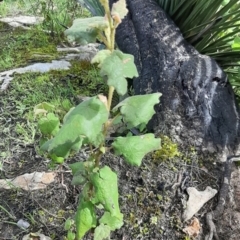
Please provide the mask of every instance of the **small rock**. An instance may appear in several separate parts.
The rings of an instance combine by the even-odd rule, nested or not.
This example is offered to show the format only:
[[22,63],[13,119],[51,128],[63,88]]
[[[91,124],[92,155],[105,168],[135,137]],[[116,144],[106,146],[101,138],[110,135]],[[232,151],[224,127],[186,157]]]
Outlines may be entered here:
[[22,219],[21,219],[17,222],[17,226],[21,228],[27,229],[30,225],[28,222]]

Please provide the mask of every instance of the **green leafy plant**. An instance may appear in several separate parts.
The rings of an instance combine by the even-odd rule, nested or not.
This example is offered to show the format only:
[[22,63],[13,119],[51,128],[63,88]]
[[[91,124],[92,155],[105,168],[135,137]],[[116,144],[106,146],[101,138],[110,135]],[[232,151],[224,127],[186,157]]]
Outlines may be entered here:
[[154,105],[159,103],[160,93],[156,93],[140,96],[134,96],[126,98],[112,109],[112,98],[115,90],[121,97],[127,93],[127,82],[126,78],[132,78],[138,75],[133,56],[114,49],[115,37],[115,31],[118,26],[127,13],[126,3],[125,0],[120,0],[114,4],[110,11],[108,0],[101,0],[101,3],[106,13],[105,17],[95,17],[84,19],[78,19],[74,20],[72,27],[66,30],[65,34],[70,41],[75,41],[85,44],[95,42],[97,38],[106,45],[106,49],[98,52],[96,56],[92,59],[92,63],[97,63],[100,70],[101,75],[106,81],[109,88],[108,97],[101,95],[89,98],[70,110],[65,116],[61,125],[58,118],[52,113],[53,106],[43,103],[35,108],[35,113],[44,115],[39,121],[39,127],[42,133],[46,138],[41,146],[41,150],[46,151],[54,163],[62,164],[72,152],[78,152],[84,145],[89,145],[90,153],[87,160],[70,164],[73,176],[72,184],[82,186],[82,190],[79,196],[79,202],[74,223],[70,218],[66,221],[65,228],[68,232],[67,239],[81,239],[90,229],[95,228],[94,235],[94,240],[101,240],[109,237],[110,232],[120,228],[123,224],[123,215],[120,211],[118,197],[119,199],[117,174],[107,166],[102,166],[101,159],[104,154],[113,149],[116,155],[122,155],[126,162],[132,165],[140,166],[144,155],[152,151],[160,148],[160,139],[151,134],[135,135],[137,136],[116,137],[110,146],[105,144],[110,128],[121,121],[128,130],[135,128],[142,128],[142,126],[147,124],[154,114]]
[[43,15],[44,19],[43,24],[43,28],[49,31],[52,37],[60,37],[61,39],[61,36],[63,29],[67,28],[68,26],[75,17],[77,15],[79,15],[80,10],[77,6],[76,1],[69,0],[71,1],[62,0],[58,1],[54,0],[49,0],[45,1],[39,1],[41,11],[41,15]]
[[[65,30],[71,23],[75,17],[86,16],[87,11],[84,11],[82,7],[74,0],[20,0],[21,8],[28,14],[40,15],[44,17],[43,22],[41,26],[45,31],[49,32],[52,37],[57,40],[62,40],[62,35],[63,29]],[[38,29],[41,30],[43,29]]]

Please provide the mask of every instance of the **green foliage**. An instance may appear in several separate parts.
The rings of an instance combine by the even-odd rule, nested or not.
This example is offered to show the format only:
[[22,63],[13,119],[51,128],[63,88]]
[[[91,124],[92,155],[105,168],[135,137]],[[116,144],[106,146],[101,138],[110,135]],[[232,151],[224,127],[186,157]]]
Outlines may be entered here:
[[108,225],[101,224],[95,229],[94,236],[94,240],[98,240],[107,239],[109,238],[111,229],[110,228]]
[[160,145],[160,139],[155,139],[153,134],[147,134],[139,136],[121,137],[116,138],[112,145],[114,149],[116,154],[123,155],[125,159],[128,163],[133,165],[140,166],[143,158],[146,154],[154,150],[155,150],[159,149]]
[[96,39],[98,35],[98,29],[103,30],[109,27],[108,25],[108,21],[103,17],[91,17],[93,18],[75,19],[73,22],[73,24],[69,29],[65,30],[65,35],[66,35],[69,42],[77,42],[83,45],[96,42]]
[[117,106],[113,108],[113,112],[120,108],[120,112],[123,117],[124,122],[127,122],[130,128],[140,126],[138,125],[144,124],[146,125],[149,121],[154,113],[155,113],[154,109],[154,105],[156,105],[159,101],[159,99],[161,95],[160,93],[154,93],[152,94],[135,96],[129,97],[124,100],[117,105]]
[[90,177],[90,180],[94,187],[95,191],[92,201],[95,205],[101,203],[104,207],[104,209],[110,212],[112,217],[116,217],[120,219],[122,218],[122,214],[120,212],[118,201],[118,194],[117,179],[117,175],[107,166],[106,166],[102,168],[97,172],[92,173]]
[[[56,135],[55,138],[50,140],[44,144],[41,148],[49,153],[53,153],[60,157],[67,157],[71,150],[78,150],[81,146],[84,137],[88,143],[98,146],[103,138],[101,131],[102,131],[102,124],[106,122],[108,117],[108,113],[106,108],[104,104],[96,97],[94,97],[81,103],[68,114],[64,120],[64,124],[60,130]],[[61,148],[58,147],[61,146]]]
[[41,14],[44,18],[44,20],[42,24],[42,28],[47,31],[50,32],[51,37],[61,39],[63,30],[67,28],[77,16],[78,17],[86,16],[81,6],[74,0],[49,0],[43,1],[39,0],[35,2],[36,1],[30,0],[25,0],[25,2],[31,5],[31,11],[34,15],[39,14]]
[[[52,164],[62,164],[67,157],[73,152],[79,152],[82,146],[89,145],[90,152],[87,160],[83,162],[77,162],[69,165],[73,175],[72,184],[78,186],[82,187],[79,204],[75,218],[75,231],[71,220],[67,220],[65,227],[68,239],[81,239],[90,229],[95,228],[94,237],[95,240],[102,240],[110,237],[110,232],[120,228],[123,224],[123,215],[120,210],[119,205],[118,183],[117,174],[111,170],[108,166],[101,166],[100,162],[102,155],[113,148],[117,154],[123,155],[126,161],[130,164],[140,166],[144,156],[151,151],[159,149],[160,145],[160,139],[156,139],[153,134],[148,134],[136,136],[119,137],[114,140],[111,147],[106,147],[105,143],[110,127],[116,122],[116,118],[120,118],[126,123],[128,128],[137,127],[141,128],[142,126],[147,124],[154,114],[154,105],[159,104],[160,93],[156,93],[143,96],[137,96],[126,99],[115,107],[113,112],[111,107],[113,94],[115,90],[120,95],[124,95],[127,91],[127,83],[126,78],[132,78],[138,75],[134,61],[133,56],[114,49],[115,30],[127,13],[125,0],[119,0],[110,12],[108,0],[101,0],[107,15],[105,18],[101,17],[95,17],[84,20],[80,19],[75,20],[72,27],[68,29],[65,33],[70,41],[75,41],[84,44],[101,39],[105,44],[108,50],[101,50],[92,61],[97,64],[100,69],[100,73],[106,80],[109,90],[108,97],[101,95],[95,96],[83,101],[78,105],[67,112],[62,121],[53,113],[54,108],[51,104],[43,103],[38,105],[35,109],[35,113],[43,115],[39,121],[39,127],[46,140],[41,146],[41,150],[45,151],[52,160]],[[101,205],[103,214],[100,217],[97,209]],[[68,108],[70,107],[66,101],[62,105]],[[112,118],[112,114],[119,117]]]
[[41,118],[38,123],[38,126],[43,135],[49,135],[55,136],[58,131],[59,131],[59,127],[60,123],[59,118],[54,115],[54,113],[48,113],[46,116],[46,117]]
[[102,224],[108,225],[107,226],[111,229],[109,230],[113,231],[117,229],[120,229],[123,224],[122,217],[121,215],[120,218],[115,216],[112,216],[109,212],[105,212],[101,218],[100,218],[99,222]]
[[[107,82],[108,86],[113,86],[119,95],[123,95],[127,93],[127,82],[126,78],[130,78],[137,77],[138,75],[136,67],[134,63],[133,55],[125,54],[118,50],[114,50],[111,54],[106,56],[100,63],[101,69],[100,74],[103,76],[107,76],[108,78]],[[115,67],[118,66],[117,68]]]
[[72,183],[72,185],[82,185],[86,183],[89,180],[90,176],[90,175],[95,168],[94,159],[90,159],[89,157],[89,161],[81,162],[77,162],[69,165],[70,169],[71,168],[73,176]]
[[74,221],[72,219],[68,218],[65,223],[64,228],[65,231],[66,229],[67,233],[67,240],[75,240],[75,236],[77,235],[73,232],[74,226]]
[[76,239],[81,239],[85,234],[88,231],[92,228],[96,227],[97,222],[96,219],[96,215],[93,203],[90,200],[86,201],[82,198],[80,201],[77,211],[75,219],[76,225],[76,230],[77,228],[76,235]]
[[82,5],[82,6],[87,8],[91,13],[92,15],[97,16],[103,16],[105,12],[103,6],[101,5],[99,0],[79,0],[79,1]]

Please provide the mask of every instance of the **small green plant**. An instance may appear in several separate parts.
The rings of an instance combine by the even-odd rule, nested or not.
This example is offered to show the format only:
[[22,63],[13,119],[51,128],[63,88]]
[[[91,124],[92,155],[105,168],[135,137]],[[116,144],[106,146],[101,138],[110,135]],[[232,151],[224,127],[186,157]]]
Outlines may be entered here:
[[44,102],[35,109],[35,113],[44,115],[39,121],[39,127],[43,135],[46,137],[41,146],[41,150],[47,152],[53,163],[62,164],[68,157],[72,151],[77,152],[85,145],[89,145],[90,153],[88,159],[83,162],[77,162],[70,165],[73,175],[72,184],[82,186],[82,190],[79,197],[79,202],[74,222],[68,219],[64,229],[68,231],[67,236],[68,240],[80,240],[90,229],[95,228],[94,233],[94,240],[100,240],[109,238],[110,232],[120,228],[123,224],[123,215],[120,210],[118,200],[119,196],[118,191],[117,174],[111,170],[109,166],[102,166],[101,159],[105,153],[113,149],[116,155],[123,155],[126,162],[132,165],[140,166],[143,158],[147,153],[160,148],[160,138],[155,138],[153,134],[146,134],[134,136],[130,135],[125,137],[116,137],[110,147],[105,145],[106,140],[110,128],[121,121],[125,124],[126,129],[139,128],[147,124],[155,112],[154,105],[158,103],[161,94],[157,93],[128,97],[112,108],[112,98],[115,90],[121,96],[127,93],[127,82],[126,78],[132,78],[138,75],[133,56],[114,49],[115,37],[115,30],[127,13],[126,3],[125,0],[120,0],[114,4],[110,11],[108,0],[101,0],[101,3],[106,13],[105,17],[95,17],[84,19],[76,19],[73,23],[72,27],[65,31],[67,38],[71,41],[76,41],[83,44],[95,42],[98,37],[106,46],[106,49],[98,52],[96,56],[92,59],[92,63],[97,63],[100,69],[100,73],[107,81],[109,88],[108,97],[101,95],[89,98],[70,110],[63,119],[62,124],[58,117],[52,112],[53,106]]

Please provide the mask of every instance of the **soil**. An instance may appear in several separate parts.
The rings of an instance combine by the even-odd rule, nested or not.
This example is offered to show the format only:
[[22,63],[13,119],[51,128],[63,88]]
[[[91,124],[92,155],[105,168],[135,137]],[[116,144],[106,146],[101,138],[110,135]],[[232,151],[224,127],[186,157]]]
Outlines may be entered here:
[[[114,156],[111,152],[105,155],[102,160],[102,165],[108,165],[117,173],[119,181],[119,199],[121,211],[124,215],[124,226],[111,234],[111,239],[120,240],[147,239],[166,240],[189,239],[182,230],[187,223],[183,223],[181,219],[187,197],[186,188],[190,186],[195,187],[199,190],[203,190],[208,186],[219,190],[221,182],[221,165],[213,156],[205,158],[195,152],[193,147],[185,148],[178,146],[179,156],[163,158],[150,154],[144,159],[140,168],[133,167],[125,163],[121,157]],[[68,160],[61,170],[59,168],[55,169],[58,176],[55,182],[47,186],[45,190],[25,191],[15,188],[8,190],[0,189],[0,239],[21,239],[25,235],[32,232],[40,232],[52,239],[62,240],[67,233],[64,229],[65,220],[69,217],[73,217],[77,208],[78,198],[81,188],[71,186],[71,173],[67,164],[73,162],[86,160],[86,148],[79,153]],[[0,100],[0,156],[2,165],[0,175],[0,179],[14,178],[20,175],[37,171],[49,172],[49,159],[39,153],[39,143],[40,135],[36,126],[36,121],[32,116],[33,108],[36,104],[35,100],[31,103],[28,96],[33,96],[38,89],[31,90],[25,86],[25,95],[21,84],[23,77],[19,76],[11,82],[7,92],[1,93]],[[230,205],[218,223],[219,235],[220,239],[240,239],[240,215],[237,211],[240,207],[238,202],[239,192],[239,174],[236,168],[230,201],[234,199],[235,205]],[[217,197],[206,203],[196,216],[203,225],[200,234],[194,239],[203,239],[207,231],[205,224],[205,214],[213,209],[217,203]],[[65,88],[74,87],[71,82],[66,81],[66,75],[64,78],[58,77],[58,84],[51,84],[52,92],[57,87]],[[15,225],[20,218],[31,224],[28,229],[22,229]],[[62,99],[69,98],[72,104],[76,104],[74,92],[61,95]],[[93,239],[93,233],[89,232],[84,239]],[[63,176],[65,187],[61,182]],[[173,187],[179,182],[177,189]],[[28,103],[24,102],[28,98]],[[37,80],[33,77],[32,81]]]

